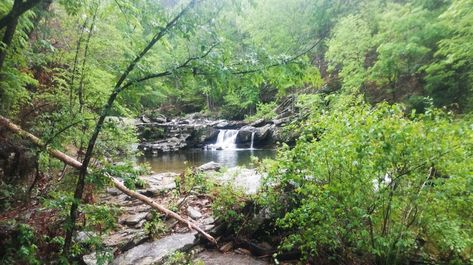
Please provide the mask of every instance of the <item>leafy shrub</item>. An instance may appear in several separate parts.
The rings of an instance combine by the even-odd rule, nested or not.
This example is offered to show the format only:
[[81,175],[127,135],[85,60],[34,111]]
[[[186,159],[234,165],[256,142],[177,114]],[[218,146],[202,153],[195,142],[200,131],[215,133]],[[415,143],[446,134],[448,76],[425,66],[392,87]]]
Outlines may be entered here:
[[458,122],[450,114],[431,109],[420,115],[405,115],[401,106],[383,104],[373,107],[363,104],[346,104],[333,110],[314,113],[306,123],[305,132],[292,150],[286,148],[280,152],[276,162],[270,165],[263,202],[270,207],[277,220],[277,226],[287,232],[281,247],[285,249],[299,249],[307,261],[325,255],[344,263],[356,261],[364,263],[387,264],[404,264],[416,258],[447,263],[473,263],[473,217],[468,205],[473,205],[472,159],[473,145],[472,123],[467,120]]
[[164,264],[165,265],[204,265],[205,263],[201,260],[192,260],[192,256],[191,254],[187,254],[179,251],[176,251],[171,254],[167,259]]
[[151,220],[147,221],[144,225],[144,229],[145,231],[151,238],[156,239],[163,235],[164,234],[168,231],[168,229],[166,225],[162,220],[159,215],[155,210],[151,211],[152,216]]
[[214,216],[219,219],[228,224],[229,228],[235,231],[239,231],[245,219],[245,214],[243,210],[246,204],[247,197],[241,190],[235,189],[232,185],[227,184],[216,189],[214,191],[216,194],[212,204],[212,211]]
[[204,193],[210,190],[214,183],[211,181],[209,179],[204,173],[200,172],[196,172],[191,169],[193,168],[187,168],[183,173],[175,178],[175,181],[177,189],[176,190],[181,194],[187,194],[192,191],[195,191]]
[[257,104],[257,110],[255,114],[256,115],[248,116],[244,119],[248,122],[252,122],[260,119],[269,120],[275,118],[277,114],[276,115],[275,109],[277,106],[276,102],[272,102],[268,103],[261,103]]
[[38,258],[37,254],[38,248],[35,243],[36,239],[35,234],[32,228],[27,224],[18,224],[14,230],[14,235],[4,241],[2,240],[5,244],[0,252],[0,253],[4,254],[0,258],[0,264],[13,264],[17,263],[22,264],[30,264],[32,265],[41,264]]

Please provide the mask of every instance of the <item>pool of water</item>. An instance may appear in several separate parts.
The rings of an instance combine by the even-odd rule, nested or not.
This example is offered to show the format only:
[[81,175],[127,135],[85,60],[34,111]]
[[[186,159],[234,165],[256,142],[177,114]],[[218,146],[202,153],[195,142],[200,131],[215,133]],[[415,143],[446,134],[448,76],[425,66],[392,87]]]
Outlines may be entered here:
[[138,162],[142,163],[146,162],[150,165],[152,170],[157,173],[166,172],[174,172],[179,173],[191,166],[199,166],[208,162],[213,161],[221,164],[226,167],[243,166],[251,167],[251,157],[253,156],[261,159],[266,158],[272,158],[276,155],[276,150],[270,149],[237,149],[215,150],[205,150],[197,149],[195,150],[190,150],[168,153],[163,153],[153,156],[142,156],[138,158]]

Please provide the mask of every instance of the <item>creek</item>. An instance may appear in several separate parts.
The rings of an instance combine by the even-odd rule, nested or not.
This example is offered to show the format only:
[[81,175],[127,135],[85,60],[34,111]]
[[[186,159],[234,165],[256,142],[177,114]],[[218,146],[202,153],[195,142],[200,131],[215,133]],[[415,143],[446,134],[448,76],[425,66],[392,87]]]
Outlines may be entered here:
[[198,166],[213,161],[218,163],[228,168],[238,166],[242,166],[250,168],[253,166],[252,161],[252,156],[260,159],[269,158],[273,158],[277,152],[273,149],[257,149],[253,148],[253,142],[254,136],[252,134],[250,148],[237,148],[236,139],[238,130],[220,130],[215,143],[209,144],[203,148],[196,148],[171,152],[160,153],[153,155],[145,155],[138,158],[138,163],[148,163],[155,173],[170,172],[180,173],[189,167]]

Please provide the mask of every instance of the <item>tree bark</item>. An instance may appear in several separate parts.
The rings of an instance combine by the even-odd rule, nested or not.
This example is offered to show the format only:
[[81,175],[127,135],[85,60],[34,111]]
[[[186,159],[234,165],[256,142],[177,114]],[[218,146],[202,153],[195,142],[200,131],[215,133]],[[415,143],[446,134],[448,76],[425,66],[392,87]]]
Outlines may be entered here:
[[12,42],[14,34],[15,33],[18,22],[18,18],[11,20],[10,24],[7,27],[3,36],[2,41],[4,47],[0,51],[0,73],[3,68],[4,63],[7,55],[8,50]]
[[15,0],[14,5],[12,9],[8,14],[1,18],[0,19],[0,30],[10,24],[12,20],[17,19],[24,13],[29,10],[31,9],[42,1],[43,0],[26,0],[28,1],[24,2],[21,0]]
[[0,50],[0,73],[2,69],[6,58],[8,49],[12,42],[14,34],[15,33],[19,18],[23,13],[29,10],[42,1],[43,0],[29,0],[25,2],[21,0],[15,0],[12,8],[10,12],[6,15],[0,19],[0,30],[6,27],[6,29],[2,39],[3,44],[4,48]]
[[[115,187],[124,193],[133,198],[137,199],[141,201],[162,213],[175,219],[185,224],[191,228],[194,229],[200,233],[207,239],[214,244],[218,244],[217,243],[216,239],[201,229],[197,224],[192,221],[190,221],[161,205],[156,203],[152,199],[148,197],[133,191],[124,186],[119,180],[112,176],[107,176],[111,180]],[[0,116],[0,125],[1,125],[10,131],[23,137],[28,139],[36,145],[46,149],[50,155],[75,168],[81,170],[83,167],[82,163],[62,152],[48,147],[45,144],[42,140],[30,133],[25,131],[18,126],[2,116]]]

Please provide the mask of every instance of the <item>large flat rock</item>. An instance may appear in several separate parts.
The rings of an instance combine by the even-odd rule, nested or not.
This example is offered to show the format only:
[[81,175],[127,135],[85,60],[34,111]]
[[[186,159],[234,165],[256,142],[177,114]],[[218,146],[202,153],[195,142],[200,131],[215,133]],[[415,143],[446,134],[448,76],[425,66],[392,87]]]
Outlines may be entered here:
[[112,264],[115,265],[150,265],[163,262],[163,259],[175,251],[184,251],[195,245],[195,232],[190,233],[178,234],[173,234],[157,240],[139,245],[123,253],[115,258]]
[[255,169],[249,169],[241,167],[233,167],[235,168],[230,168],[225,172],[221,174],[213,174],[216,180],[222,183],[228,183],[232,185],[236,188],[243,190],[247,194],[255,194],[260,189],[261,183],[262,175],[258,173]]

